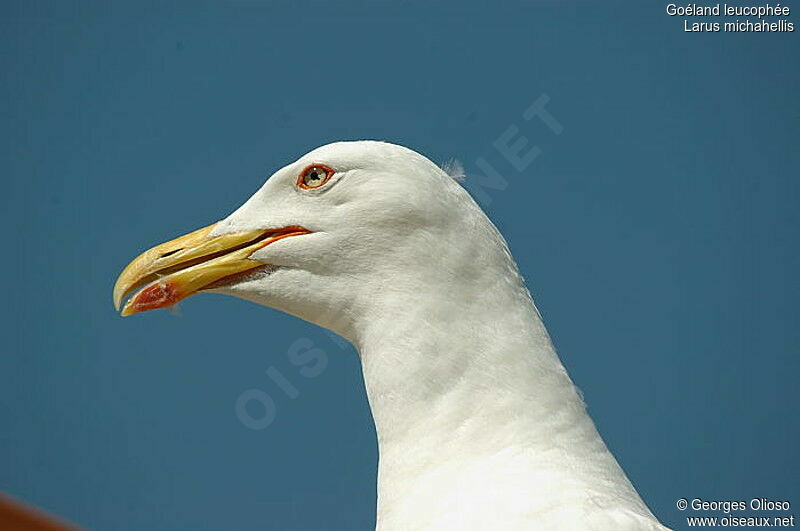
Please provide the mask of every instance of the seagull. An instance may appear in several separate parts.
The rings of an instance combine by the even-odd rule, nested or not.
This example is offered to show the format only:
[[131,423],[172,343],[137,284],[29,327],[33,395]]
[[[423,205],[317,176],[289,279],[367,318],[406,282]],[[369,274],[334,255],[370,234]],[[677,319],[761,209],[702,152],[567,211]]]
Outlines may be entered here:
[[145,251],[124,268],[114,287],[114,303],[123,316],[170,306],[200,292],[217,292],[239,297],[285,312],[335,332],[353,344],[360,357],[366,389],[379,440],[377,531],[581,529],[592,530],[666,530],[649,510],[602,439],[588,414],[582,397],[560,361],[538,311],[501,234],[458,181],[423,155],[402,146],[376,141],[348,141],[323,145],[275,172],[254,195],[223,220]]

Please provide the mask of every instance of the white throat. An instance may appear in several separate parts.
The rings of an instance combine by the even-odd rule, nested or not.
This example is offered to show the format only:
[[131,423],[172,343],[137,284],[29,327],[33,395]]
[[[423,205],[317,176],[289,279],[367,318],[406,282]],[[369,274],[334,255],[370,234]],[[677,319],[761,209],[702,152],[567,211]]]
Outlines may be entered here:
[[598,434],[577,391],[556,354],[537,311],[509,256],[509,271],[498,278],[496,269],[466,283],[430,282],[416,297],[408,298],[413,291],[395,286],[385,288],[368,313],[374,317],[358,326],[356,343],[361,356],[365,381],[379,439],[378,529],[498,529],[503,517],[508,529],[540,521],[546,529],[588,521],[582,513],[596,507],[619,509],[652,522],[650,514]]

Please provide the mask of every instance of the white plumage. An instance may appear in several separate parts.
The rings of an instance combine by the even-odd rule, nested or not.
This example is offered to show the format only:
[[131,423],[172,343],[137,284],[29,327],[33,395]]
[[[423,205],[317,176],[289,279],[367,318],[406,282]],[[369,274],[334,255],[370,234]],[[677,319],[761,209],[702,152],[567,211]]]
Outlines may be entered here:
[[[333,330],[353,343],[359,353],[379,440],[378,527],[381,531],[560,529],[629,530],[665,529],[651,514],[599,436],[579,394],[560,361],[502,236],[459,183],[423,156],[400,146],[377,142],[341,142],[320,147],[275,173],[254,196],[210,231],[209,238],[298,225],[311,232],[283,239],[254,251],[248,258],[273,267],[213,285],[214,290],[243,297],[290,313]],[[323,165],[335,171],[327,182],[315,189],[298,187],[297,177],[311,165]]]

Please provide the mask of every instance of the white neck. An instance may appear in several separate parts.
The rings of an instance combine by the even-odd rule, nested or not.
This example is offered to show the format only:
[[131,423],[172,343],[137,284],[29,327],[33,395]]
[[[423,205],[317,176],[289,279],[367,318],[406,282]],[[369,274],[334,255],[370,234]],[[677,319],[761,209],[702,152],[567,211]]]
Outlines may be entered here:
[[433,528],[482,528],[481,519],[497,528],[497,508],[503,506],[507,517],[546,522],[544,512],[555,521],[588,501],[613,503],[648,518],[652,517],[598,434],[577,391],[558,358],[535,307],[515,271],[511,279],[490,279],[459,286],[433,283],[413,301],[408,301],[409,290],[385,291],[370,313],[373,317],[361,329],[356,344],[360,352],[367,391],[377,429],[380,455],[378,529],[412,529],[429,524]]

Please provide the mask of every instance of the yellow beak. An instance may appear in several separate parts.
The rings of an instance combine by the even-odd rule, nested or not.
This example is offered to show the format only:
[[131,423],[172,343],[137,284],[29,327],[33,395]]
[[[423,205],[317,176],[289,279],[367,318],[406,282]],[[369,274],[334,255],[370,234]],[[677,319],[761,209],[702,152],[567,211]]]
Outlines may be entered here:
[[126,316],[145,311],[171,306],[179,301],[210,287],[215,287],[234,280],[236,276],[268,265],[248,258],[253,252],[282,238],[310,233],[305,228],[295,226],[274,230],[259,230],[225,234],[213,237],[208,236],[217,224],[213,224],[152,248],[139,255],[124,269],[115,283],[113,295],[115,308],[119,310],[122,302],[132,291],[145,286],[123,306],[121,315]]

